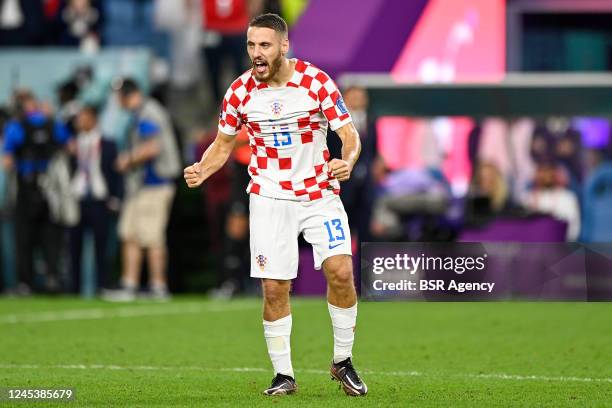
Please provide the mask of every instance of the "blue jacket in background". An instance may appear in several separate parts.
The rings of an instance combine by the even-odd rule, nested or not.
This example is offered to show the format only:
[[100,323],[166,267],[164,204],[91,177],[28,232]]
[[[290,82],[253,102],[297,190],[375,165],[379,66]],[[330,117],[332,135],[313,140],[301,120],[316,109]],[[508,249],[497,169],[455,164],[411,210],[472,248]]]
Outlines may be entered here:
[[[26,136],[23,124],[16,120],[11,120],[5,125],[3,153],[14,157],[16,161],[16,167],[18,174],[23,176],[31,174],[35,172],[42,172],[46,171],[49,161],[48,159],[42,160],[27,160],[17,157],[17,151],[24,145]],[[70,139],[70,134],[66,126],[56,121],[53,127],[53,136],[58,145],[64,145]],[[26,115],[25,120],[34,126],[42,126],[52,119],[47,118],[42,112],[34,112]]]

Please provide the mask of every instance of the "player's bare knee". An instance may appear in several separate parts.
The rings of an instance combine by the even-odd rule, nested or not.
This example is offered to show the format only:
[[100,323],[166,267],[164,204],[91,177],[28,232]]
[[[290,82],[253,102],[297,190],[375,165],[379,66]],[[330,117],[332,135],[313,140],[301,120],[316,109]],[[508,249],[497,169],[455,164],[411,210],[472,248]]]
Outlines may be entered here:
[[268,279],[262,279],[262,287],[264,299],[265,302],[271,305],[278,305],[283,304],[288,301],[291,285],[291,281],[283,281]]
[[336,289],[343,289],[352,287],[354,284],[353,279],[353,273],[351,265],[343,264],[330,271],[329,276],[329,285]]

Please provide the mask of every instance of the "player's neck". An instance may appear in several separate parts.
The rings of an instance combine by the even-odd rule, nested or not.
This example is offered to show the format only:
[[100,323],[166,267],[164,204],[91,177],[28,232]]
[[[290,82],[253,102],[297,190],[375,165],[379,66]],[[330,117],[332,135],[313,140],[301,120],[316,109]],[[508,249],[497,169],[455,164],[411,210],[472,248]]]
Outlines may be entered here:
[[293,75],[295,66],[295,62],[289,59],[283,57],[281,65],[279,70],[277,74],[267,82],[268,86],[273,87],[281,87],[286,85],[289,81]]

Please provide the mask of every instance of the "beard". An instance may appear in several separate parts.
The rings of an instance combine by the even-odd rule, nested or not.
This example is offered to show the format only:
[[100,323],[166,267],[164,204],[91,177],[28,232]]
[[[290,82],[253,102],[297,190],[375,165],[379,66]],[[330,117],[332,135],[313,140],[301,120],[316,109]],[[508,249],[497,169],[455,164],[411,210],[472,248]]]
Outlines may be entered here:
[[[279,72],[282,62],[282,55],[280,51],[276,58],[270,62],[263,60],[259,59],[256,61],[252,61],[252,66],[254,75],[257,80],[263,82],[269,81],[271,79]],[[267,72],[261,73],[257,72],[257,67],[254,62],[265,62],[267,65]]]

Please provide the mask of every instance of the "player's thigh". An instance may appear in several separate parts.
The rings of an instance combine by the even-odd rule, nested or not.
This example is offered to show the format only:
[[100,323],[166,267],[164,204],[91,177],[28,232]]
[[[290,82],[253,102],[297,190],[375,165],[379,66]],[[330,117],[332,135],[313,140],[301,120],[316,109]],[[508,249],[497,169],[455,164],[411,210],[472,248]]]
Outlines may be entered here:
[[348,223],[348,218],[341,201],[338,196],[328,196],[310,203],[303,205],[300,228],[303,232],[305,240],[311,244],[313,248],[314,262],[315,269],[321,269],[323,262],[330,257],[337,255],[352,255],[350,230]]
[[251,260],[251,277],[284,280],[289,280],[297,277],[298,261],[298,222],[296,212],[296,202],[285,200],[281,200],[264,197],[254,194],[250,194],[249,215]]

